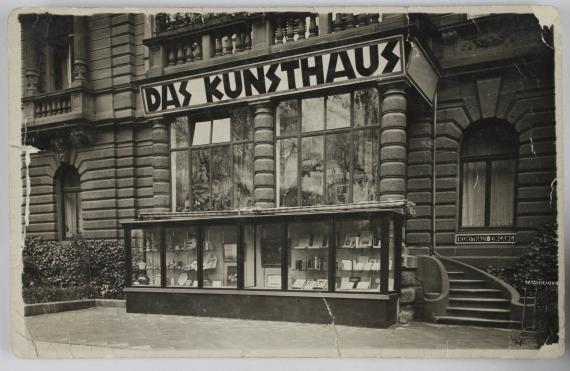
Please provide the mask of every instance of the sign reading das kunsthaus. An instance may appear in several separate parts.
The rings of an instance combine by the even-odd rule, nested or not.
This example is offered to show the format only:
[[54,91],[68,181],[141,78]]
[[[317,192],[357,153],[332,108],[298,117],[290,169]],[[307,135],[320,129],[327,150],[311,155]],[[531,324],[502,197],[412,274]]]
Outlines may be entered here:
[[152,115],[178,111],[183,111],[207,105],[232,101],[279,95],[317,89],[359,81],[387,78],[402,75],[404,70],[403,41],[401,37],[395,37],[362,44],[333,49],[250,65],[245,68],[225,70],[141,86],[141,95],[143,100],[145,115]]

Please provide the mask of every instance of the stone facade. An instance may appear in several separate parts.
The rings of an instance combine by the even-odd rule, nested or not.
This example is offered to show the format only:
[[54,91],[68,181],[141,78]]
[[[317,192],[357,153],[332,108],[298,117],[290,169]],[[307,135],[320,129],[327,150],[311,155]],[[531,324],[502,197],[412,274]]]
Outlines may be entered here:
[[[81,183],[82,233],[91,238],[121,238],[120,221],[134,220],[140,213],[170,211],[169,117],[144,119],[137,84],[148,78],[167,78],[182,73],[198,73],[215,67],[227,66],[271,52],[280,56],[296,50],[295,42],[272,45],[271,20],[253,17],[247,24],[254,36],[253,40],[241,39],[239,44],[217,45],[223,41],[204,33],[194,44],[173,50],[166,33],[163,45],[158,45],[152,19],[142,14],[99,14],[74,20],[72,26],[78,33],[74,41],[75,57],[71,62],[75,85],[68,101],[65,92],[38,92],[37,80],[37,29],[22,17],[24,105],[25,115],[35,118],[26,127],[29,143],[44,150],[31,155],[31,162],[21,175],[30,177],[29,222],[26,232],[53,240],[58,236],[56,195],[54,175],[62,162],[73,165],[79,172]],[[407,246],[424,247],[433,245],[433,217],[435,213],[435,235],[437,246],[452,246],[459,230],[460,196],[459,151],[464,130],[484,119],[494,118],[506,121],[516,129],[519,141],[516,184],[515,229],[519,246],[527,243],[534,229],[556,215],[553,183],[556,177],[555,112],[552,50],[542,42],[538,24],[532,16],[503,15],[484,17],[477,31],[462,18],[434,15],[419,19],[407,27],[417,27],[441,69],[437,106],[437,128],[433,129],[433,111],[417,101],[409,86],[380,84],[381,102],[381,122],[379,180],[379,200],[407,199],[415,204],[415,216],[407,219],[404,238]],[[262,208],[275,206],[275,102],[252,102],[254,129],[254,185],[255,205]],[[330,16],[322,15],[318,19],[321,34],[314,40],[324,43],[356,36],[358,30],[331,22]],[[65,131],[81,125],[90,127],[89,140],[69,140],[57,146],[48,139],[53,126]],[[406,17],[387,14],[374,30],[378,32],[406,24]],[[366,18],[348,17],[344,19],[354,25]],[[228,55],[220,56],[223,47],[235,49]],[[430,27],[422,28],[423,21],[431,23]]]

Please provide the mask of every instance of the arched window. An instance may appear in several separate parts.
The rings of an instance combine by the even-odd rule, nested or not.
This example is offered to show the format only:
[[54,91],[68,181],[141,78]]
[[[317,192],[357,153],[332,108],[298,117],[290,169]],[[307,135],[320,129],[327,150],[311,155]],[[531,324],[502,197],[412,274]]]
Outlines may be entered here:
[[461,226],[466,228],[473,227],[508,227],[514,225],[514,200],[517,148],[518,142],[516,134],[511,125],[505,122],[494,120],[488,120],[475,125],[465,133],[461,149],[461,197],[462,203]]
[[80,187],[80,177],[75,167],[68,165],[62,165],[59,169],[56,175],[57,187],[58,225],[58,232],[60,240],[68,239],[80,233],[81,227],[81,210]]

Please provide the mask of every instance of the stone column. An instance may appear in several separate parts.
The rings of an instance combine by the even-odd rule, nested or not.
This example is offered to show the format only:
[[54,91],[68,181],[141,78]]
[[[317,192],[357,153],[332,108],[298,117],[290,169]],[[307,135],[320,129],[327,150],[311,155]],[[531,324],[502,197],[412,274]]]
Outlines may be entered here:
[[253,104],[254,112],[254,128],[255,132],[254,137],[255,144],[254,153],[254,184],[255,206],[262,208],[270,208],[275,207],[275,142],[274,143],[275,131],[274,106],[268,101]]
[[381,112],[381,122],[380,149],[381,155],[379,192],[381,201],[396,200],[406,199],[406,164],[407,160],[406,149],[406,110],[407,102],[405,88],[400,85],[394,85],[383,89],[382,93]]
[[36,33],[36,28],[34,20],[37,19],[36,15],[30,14],[23,14],[18,17],[21,24],[22,59],[24,76],[25,96],[32,96],[38,93],[39,85],[38,47],[39,49]]
[[72,66],[73,80],[74,85],[82,84],[88,80],[88,73],[86,59],[86,36],[87,38],[86,29],[86,17],[82,16],[73,16],[73,30],[74,34],[73,39],[73,54]]
[[153,121],[152,134],[152,146],[153,186],[153,197],[154,211],[159,212],[166,212],[170,211],[170,194],[169,190],[170,184],[170,172],[169,149],[169,137],[168,126],[164,119]]

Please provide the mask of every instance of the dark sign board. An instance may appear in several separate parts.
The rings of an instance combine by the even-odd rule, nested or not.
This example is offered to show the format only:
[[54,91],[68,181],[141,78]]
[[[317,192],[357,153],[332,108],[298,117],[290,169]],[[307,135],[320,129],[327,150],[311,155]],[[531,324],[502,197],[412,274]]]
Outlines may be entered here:
[[489,234],[459,234],[455,236],[455,240],[456,244],[512,244],[516,243],[516,234],[512,233],[491,233]]

